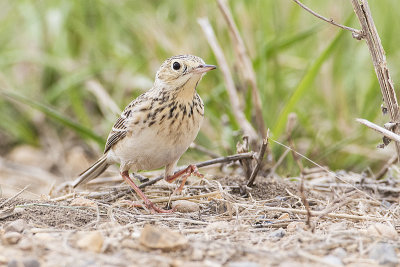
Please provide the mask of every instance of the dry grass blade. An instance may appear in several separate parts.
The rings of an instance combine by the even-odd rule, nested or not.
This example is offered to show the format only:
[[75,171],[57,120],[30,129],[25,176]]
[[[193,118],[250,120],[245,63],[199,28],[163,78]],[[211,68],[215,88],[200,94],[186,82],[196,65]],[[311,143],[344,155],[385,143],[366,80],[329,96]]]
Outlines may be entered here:
[[251,144],[256,144],[258,137],[256,132],[253,127],[246,118],[242,108],[240,104],[239,97],[237,93],[234,81],[227,62],[222,49],[217,40],[214,31],[207,18],[199,18],[198,22],[202,29],[217,59],[219,67],[223,74],[227,90],[234,115],[238,123],[241,127],[245,135],[249,136]]
[[109,114],[111,111],[112,115],[118,115],[122,112],[121,111],[117,104],[114,102],[112,98],[105,89],[98,81],[94,80],[90,80],[86,82],[86,86],[88,90],[89,91],[95,95],[98,100],[100,104],[99,106],[101,109],[103,114]]
[[[364,216],[348,214],[340,213],[328,213],[321,211],[310,211],[312,217],[313,216],[324,216],[332,218],[348,219],[352,220],[361,221],[379,221],[379,222],[391,220],[388,218],[383,218],[368,216]],[[291,213],[305,215],[309,214],[307,210],[302,210],[290,208],[272,207],[264,207],[265,210],[270,211],[275,211]]]
[[265,125],[263,117],[261,99],[259,93],[259,89],[257,85],[255,72],[243,40],[235,23],[233,17],[227,4],[226,0],[217,0],[218,6],[225,20],[226,20],[233,44],[236,55],[240,62],[240,68],[237,70],[241,71],[247,83],[251,85],[253,102],[255,110],[255,116],[258,129],[264,139],[267,134]]
[[204,194],[189,196],[177,196],[167,197],[157,198],[150,200],[154,203],[159,203],[172,201],[181,200],[187,200],[194,199],[207,198],[219,196],[221,195],[221,192],[217,191],[218,192],[213,192]]
[[388,161],[380,170],[376,175],[377,180],[378,179],[381,179],[387,172],[390,166],[396,163],[397,159],[397,156],[395,155],[393,156],[392,157],[392,158],[388,160]]
[[253,186],[254,181],[262,165],[262,161],[264,157],[264,155],[268,145],[269,132],[267,132],[267,135],[265,139],[264,137],[262,144],[260,148],[259,154],[257,159],[257,163],[252,172],[248,181],[247,186],[249,187]]
[[14,199],[15,199],[21,194],[28,188],[29,188],[29,185],[25,186],[24,188],[18,192],[13,196],[9,198],[2,203],[0,204],[0,208],[1,208]]

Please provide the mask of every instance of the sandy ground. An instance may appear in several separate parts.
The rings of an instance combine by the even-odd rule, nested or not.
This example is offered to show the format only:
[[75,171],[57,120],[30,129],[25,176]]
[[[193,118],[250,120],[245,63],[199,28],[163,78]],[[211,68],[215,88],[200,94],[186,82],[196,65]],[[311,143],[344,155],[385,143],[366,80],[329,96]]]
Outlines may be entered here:
[[[236,175],[216,176],[208,175],[202,180],[191,178],[181,195],[173,196],[179,204],[178,211],[170,214],[151,214],[147,210],[127,205],[126,200],[137,200],[133,192],[117,199],[111,197],[127,187],[112,179],[106,179],[101,183],[95,183],[77,192],[60,192],[56,202],[42,199],[0,198],[0,264],[13,266],[233,266],[374,266],[380,264],[397,267],[400,248],[398,232],[399,220],[398,193],[386,184],[366,179],[360,175],[344,173],[336,174],[345,182],[338,182],[335,175],[311,171],[307,178],[304,195],[312,212],[309,225],[298,182],[276,177],[257,177],[257,185],[243,196],[244,177]],[[145,193],[161,207],[166,207],[167,200],[178,184],[171,185],[162,181],[146,188]],[[90,193],[108,192],[101,196]],[[364,187],[356,182],[364,179]]]
[[[168,214],[154,214],[140,207],[132,207],[132,201],[138,201],[137,197],[121,180],[113,167],[104,177],[93,181],[85,187],[74,190],[60,185],[89,164],[81,148],[73,149],[61,160],[54,155],[22,146],[5,158],[0,158],[0,266],[219,266],[239,267],[278,266],[398,266],[400,253],[399,230],[399,169],[395,165],[391,167],[385,179],[378,181],[365,174],[326,171],[319,168],[304,170],[304,191],[300,190],[301,179],[297,177],[284,178],[260,172],[253,188],[245,188],[246,180],[238,163],[212,168],[200,169],[206,178],[190,177],[180,196],[172,194],[179,184],[161,181],[143,190],[155,204],[162,208],[176,207],[176,212]],[[162,172],[143,173],[150,178],[155,177]],[[30,186],[18,194],[26,185]]]

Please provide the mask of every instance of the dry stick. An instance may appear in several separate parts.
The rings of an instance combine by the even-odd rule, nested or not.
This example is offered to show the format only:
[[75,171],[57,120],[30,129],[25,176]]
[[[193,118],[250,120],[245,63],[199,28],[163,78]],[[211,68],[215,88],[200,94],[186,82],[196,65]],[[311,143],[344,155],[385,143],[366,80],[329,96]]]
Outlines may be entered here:
[[278,167],[280,166],[285,158],[290,151],[291,153],[291,150],[290,149],[286,149],[279,158],[275,164],[270,170],[270,175],[273,175]]
[[[247,152],[249,153],[244,153],[232,155],[224,157],[217,158],[194,164],[196,167],[200,168],[212,165],[221,163],[225,163],[234,161],[247,158],[254,158],[254,152]],[[164,175],[157,176],[159,177],[154,178],[147,182],[143,183],[139,185],[139,188],[143,189],[147,186],[154,184],[158,181],[162,180],[164,177]],[[130,191],[130,187],[120,191],[109,199],[107,200],[111,201],[120,197],[121,197]],[[181,170],[185,169],[185,167],[182,167],[178,168],[177,172]]]
[[[393,83],[391,79],[384,50],[379,36],[373,20],[367,0],[351,0],[355,12],[358,18],[368,47],[370,52],[375,70],[380,86],[384,101],[389,111],[392,122],[400,123],[400,113],[396,95]],[[396,141],[396,146],[398,158],[400,159],[400,142]],[[394,128],[394,133],[400,134],[400,127],[396,126]]]
[[[196,167],[200,168],[212,165],[221,163],[225,163],[234,161],[247,158],[253,158],[254,156],[254,152],[249,152],[247,153],[237,154],[224,157],[217,158],[194,164]],[[147,182],[140,184],[139,188],[143,188],[147,186],[151,185],[164,178],[164,174],[159,176]],[[185,167],[182,167],[178,168],[177,172],[181,170],[185,169]]]
[[251,174],[247,184],[248,187],[252,187],[255,179],[261,167],[263,158],[268,145],[269,131],[267,131],[267,135],[263,140],[262,144],[260,148],[259,154],[257,159],[257,163]]
[[393,132],[386,129],[371,122],[365,119],[361,119],[357,118],[356,121],[380,133],[390,139],[397,142],[400,142],[400,135],[393,133]]
[[376,179],[378,179],[378,180],[382,178],[383,178],[383,177],[386,173],[391,165],[395,164],[395,163],[397,160],[397,155],[393,155],[391,159],[389,159],[389,160],[381,169],[376,175]]
[[[337,209],[345,205],[353,200],[353,198],[350,198],[351,196],[358,192],[354,191],[351,191],[351,192],[345,194],[340,198],[334,201],[330,207],[328,207],[321,211],[321,214],[316,218],[317,222],[319,220],[327,214],[332,212]],[[336,205],[335,203],[336,201]]]
[[255,72],[253,66],[242,38],[234,21],[233,17],[227,4],[226,0],[217,0],[218,6],[223,15],[223,16],[227,23],[230,35],[233,42],[235,52],[239,60],[240,66],[239,71],[241,71],[244,77],[246,82],[251,85],[253,102],[255,110],[255,116],[258,129],[264,139],[267,133],[264,121],[262,114],[262,110],[261,99],[259,94],[259,90],[257,85]]
[[2,203],[0,204],[0,208],[1,208],[11,201],[16,198],[26,190],[30,185],[25,186],[22,190],[21,190],[15,194],[15,195],[9,198]]
[[[311,215],[314,216],[318,216],[322,215],[326,217],[335,218],[347,219],[356,220],[363,221],[361,220],[374,221],[386,221],[390,219],[388,219],[368,216],[363,216],[347,214],[331,213],[324,214],[324,212],[318,211],[311,211]],[[263,206],[262,208],[267,211],[274,211],[292,213],[306,215],[307,215],[309,211],[290,208],[272,207]]]
[[190,146],[191,149],[193,149],[197,150],[202,153],[207,155],[208,156],[212,158],[217,158],[221,156],[216,153],[208,149],[207,148],[195,143],[192,143]]
[[316,190],[324,188],[342,188],[344,189],[349,188],[354,189],[355,186],[361,189],[367,189],[384,193],[391,193],[396,194],[400,193],[400,188],[398,188],[390,186],[386,186],[374,184],[350,185],[348,184],[329,183],[325,184],[317,183],[310,186],[312,186],[314,190]]
[[203,198],[207,198],[214,197],[222,194],[218,191],[215,192],[213,192],[199,195],[187,196],[179,196],[165,197],[157,198],[150,200],[154,203],[157,203],[173,201],[180,200],[186,200]]
[[361,40],[363,37],[363,33],[359,30],[353,28],[337,23],[331,18],[329,19],[317,13],[309,8],[299,1],[297,0],[292,0],[302,8],[316,17],[329,23],[333,25],[349,31],[352,32],[353,37],[359,40]]
[[227,62],[223,52],[217,40],[214,32],[212,27],[209,22],[208,18],[199,18],[198,22],[204,33],[207,40],[217,59],[219,68],[220,68],[223,74],[233,113],[238,123],[241,127],[245,135],[249,136],[251,143],[253,144],[257,142],[258,136],[255,130],[246,118],[244,114],[243,110],[240,104],[239,97],[237,93],[234,81]]

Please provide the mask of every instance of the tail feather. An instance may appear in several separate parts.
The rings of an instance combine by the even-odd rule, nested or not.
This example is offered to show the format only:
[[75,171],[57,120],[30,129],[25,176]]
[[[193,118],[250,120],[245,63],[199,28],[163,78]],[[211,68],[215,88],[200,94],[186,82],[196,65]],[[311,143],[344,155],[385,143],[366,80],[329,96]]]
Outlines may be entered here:
[[108,168],[110,164],[107,163],[107,154],[104,154],[100,159],[96,161],[93,165],[79,175],[79,177],[73,181],[72,185],[73,187],[74,188],[93,179],[97,177],[101,174]]

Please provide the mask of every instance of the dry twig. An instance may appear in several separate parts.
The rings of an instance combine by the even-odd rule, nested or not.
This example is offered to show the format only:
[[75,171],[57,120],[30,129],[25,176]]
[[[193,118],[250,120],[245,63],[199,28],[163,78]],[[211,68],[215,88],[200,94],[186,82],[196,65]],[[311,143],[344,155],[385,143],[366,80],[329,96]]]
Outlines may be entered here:
[[319,14],[312,10],[308,7],[299,1],[297,0],[292,0],[302,8],[316,17],[329,23],[340,28],[347,30],[351,32],[352,32],[353,37],[359,40],[364,37],[361,31],[344,25],[337,23],[331,18],[329,19]]
[[397,134],[392,132],[369,121],[365,119],[361,119],[357,118],[356,121],[380,133],[390,139],[397,142],[400,142],[400,135]]
[[242,38],[236,25],[234,21],[233,17],[225,0],[217,0],[218,6],[223,16],[227,23],[230,35],[234,46],[234,50],[238,59],[240,63],[239,71],[241,71],[246,82],[246,83],[250,84],[252,91],[252,100],[254,105],[255,111],[254,113],[259,132],[264,139],[267,134],[265,125],[262,113],[262,108],[261,99],[259,94],[259,90],[257,85],[255,72],[253,66]]
[[[254,158],[254,152],[247,152],[249,153],[244,153],[227,156],[209,160],[202,162],[194,164],[196,167],[200,168],[216,164],[232,162],[238,160],[248,158]],[[164,178],[164,175],[159,176],[139,185],[139,188],[143,189],[144,188],[148,186],[152,185],[161,180]],[[132,190],[129,188],[124,188],[122,189],[117,190],[117,194],[116,194],[108,199],[110,201],[118,198],[123,196]],[[185,169],[185,167],[182,167],[178,168],[177,172],[181,170]],[[96,197],[98,197],[97,194]]]
[[[362,216],[349,214],[337,213],[327,213],[319,211],[311,211],[311,215],[314,216],[320,216],[320,215],[332,218],[337,218],[354,220],[361,221],[384,221],[391,220],[388,218],[381,218],[369,216]],[[272,207],[268,207],[264,206],[263,208],[267,211],[274,211],[292,213],[304,215],[308,215],[308,211],[290,208]]]
[[[355,12],[358,18],[364,34],[364,39],[365,39],[370,52],[375,70],[380,86],[384,101],[389,111],[391,121],[397,124],[394,128],[394,132],[398,135],[400,134],[400,128],[397,123],[400,123],[400,112],[396,94],[395,92],[393,83],[391,79],[384,50],[372,17],[367,0],[351,0]],[[400,142],[396,141],[396,146],[398,158],[400,159]]]
[[391,165],[395,164],[397,160],[397,155],[393,155],[395,156],[392,156],[392,158],[388,160],[388,161],[381,169],[376,175],[376,179],[380,179],[383,178],[383,177],[386,173]]
[[253,186],[254,181],[261,167],[263,158],[268,145],[268,142],[269,134],[267,131],[267,135],[265,139],[264,137],[262,144],[260,148],[259,154],[258,156],[256,165],[253,170],[248,181],[247,186],[249,187]]
[[26,186],[21,190],[15,194],[15,195],[9,198],[2,203],[0,204],[0,208],[1,208],[11,201],[16,198],[21,194],[28,188],[29,188],[29,185]]

